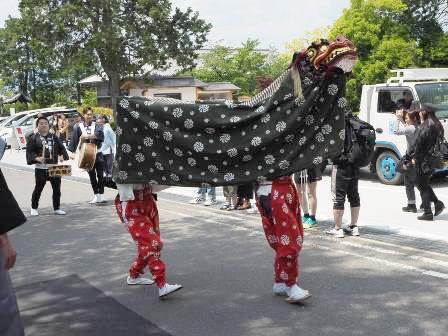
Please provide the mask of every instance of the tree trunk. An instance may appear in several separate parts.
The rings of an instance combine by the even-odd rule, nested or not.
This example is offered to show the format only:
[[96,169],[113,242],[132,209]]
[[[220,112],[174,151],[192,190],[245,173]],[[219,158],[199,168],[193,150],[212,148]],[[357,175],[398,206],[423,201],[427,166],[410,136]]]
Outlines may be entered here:
[[117,101],[117,97],[120,96],[120,81],[119,74],[114,72],[108,74],[109,78],[110,91],[112,108],[115,114],[117,109],[116,107]]

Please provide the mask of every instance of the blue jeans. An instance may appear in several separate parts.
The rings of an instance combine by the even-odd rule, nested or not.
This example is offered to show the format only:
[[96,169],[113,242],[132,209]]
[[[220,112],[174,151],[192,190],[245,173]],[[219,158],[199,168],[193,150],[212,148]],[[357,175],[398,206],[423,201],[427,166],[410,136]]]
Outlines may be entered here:
[[207,192],[208,194],[208,198],[211,200],[216,200],[216,189],[214,186],[210,186],[209,184],[204,183],[198,188],[197,192],[198,196],[204,199],[205,201],[206,197]]

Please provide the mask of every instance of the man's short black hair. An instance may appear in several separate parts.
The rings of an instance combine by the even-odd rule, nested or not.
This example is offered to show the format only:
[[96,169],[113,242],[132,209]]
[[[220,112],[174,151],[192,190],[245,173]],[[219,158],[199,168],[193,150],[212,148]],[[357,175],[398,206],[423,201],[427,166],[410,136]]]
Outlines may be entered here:
[[49,120],[45,117],[38,117],[36,123],[37,126],[40,120],[45,120],[49,125]]

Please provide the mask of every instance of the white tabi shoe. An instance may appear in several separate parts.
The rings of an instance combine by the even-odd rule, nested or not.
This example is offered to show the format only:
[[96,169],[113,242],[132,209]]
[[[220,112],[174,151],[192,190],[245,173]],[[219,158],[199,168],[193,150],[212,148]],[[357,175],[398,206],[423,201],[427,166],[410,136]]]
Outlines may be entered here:
[[172,285],[167,283],[163,286],[164,287],[159,288],[159,298],[162,299],[166,297],[166,296],[179,290],[183,288],[181,285],[177,284]]
[[149,278],[141,277],[133,278],[130,276],[128,276],[127,279],[127,284],[130,285],[150,285],[154,284],[154,280],[153,280]]
[[106,203],[107,201],[108,200],[104,199],[103,194],[99,194],[95,195],[97,196],[97,203]]
[[288,296],[288,291],[287,293],[288,288],[285,283],[274,283],[273,288],[273,293],[278,296]]
[[39,216],[39,213],[37,209],[35,209],[31,208],[30,213],[31,216]]
[[302,303],[306,300],[311,297],[311,295],[308,290],[305,290],[301,288],[296,284],[292,285],[294,286],[288,287],[287,292],[288,297],[286,299],[287,302],[293,304],[298,303]]
[[59,215],[66,215],[66,212],[64,210],[58,209],[56,210],[54,210],[54,214]]
[[87,203],[92,204],[98,203],[98,194],[95,194],[94,198],[90,201]]

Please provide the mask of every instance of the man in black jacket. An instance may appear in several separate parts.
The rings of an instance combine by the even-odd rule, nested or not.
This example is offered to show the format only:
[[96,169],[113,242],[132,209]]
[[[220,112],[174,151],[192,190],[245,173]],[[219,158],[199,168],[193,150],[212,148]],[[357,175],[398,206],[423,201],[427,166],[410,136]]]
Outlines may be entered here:
[[33,134],[28,138],[26,150],[27,164],[31,165],[35,164],[35,187],[32,196],[31,216],[39,216],[38,207],[40,196],[47,181],[50,181],[53,191],[53,203],[54,213],[58,215],[66,215],[65,211],[60,209],[61,185],[61,177],[49,177],[48,172],[48,164],[57,164],[59,156],[62,156],[61,161],[69,159],[66,149],[58,137],[53,134],[49,133],[49,122],[44,116],[37,119],[37,133]]
[[[77,152],[78,144],[84,142],[95,143],[99,149],[104,139],[104,135],[102,126],[93,122],[93,113],[92,108],[88,107],[84,109],[83,114],[84,121],[79,123],[74,126],[70,143],[68,150],[73,153]],[[91,204],[106,202],[103,197],[104,191],[104,167],[105,165],[103,153],[98,150],[96,157],[95,164],[92,170],[88,171],[89,176],[92,188],[95,195],[92,201],[88,202]]]

